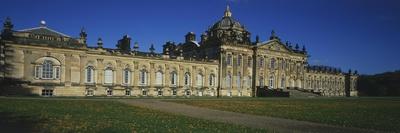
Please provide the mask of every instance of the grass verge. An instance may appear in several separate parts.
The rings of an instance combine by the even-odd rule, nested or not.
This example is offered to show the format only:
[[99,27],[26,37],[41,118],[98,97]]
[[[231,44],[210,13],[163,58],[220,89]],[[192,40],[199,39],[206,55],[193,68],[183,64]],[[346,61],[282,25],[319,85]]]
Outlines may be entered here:
[[257,115],[268,116],[291,119],[337,125],[347,127],[355,127],[379,130],[400,132],[400,98],[305,98],[301,99],[291,98],[260,98],[246,99],[235,98],[231,99],[223,99],[203,100],[199,99],[185,100],[165,100],[167,101],[202,107],[220,110],[244,113]]
[[12,99],[2,98],[0,101],[0,126],[2,131],[21,132],[266,132],[265,130],[259,129],[254,129],[241,126],[203,120],[179,115],[170,114],[148,109],[126,105],[118,102],[102,100],[103,101],[87,100],[68,100],[46,99]]

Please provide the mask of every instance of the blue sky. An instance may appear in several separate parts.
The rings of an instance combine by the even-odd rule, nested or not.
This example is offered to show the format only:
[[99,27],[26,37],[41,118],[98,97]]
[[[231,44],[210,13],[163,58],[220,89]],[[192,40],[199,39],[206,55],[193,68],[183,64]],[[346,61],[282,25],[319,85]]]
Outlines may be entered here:
[[135,0],[91,1],[69,0],[1,0],[0,17],[1,22],[8,16],[12,19],[16,30],[39,26],[40,20],[45,20],[48,27],[72,36],[78,36],[81,27],[85,27],[88,34],[88,41],[89,45],[95,46],[98,37],[102,37],[106,47],[114,48],[117,40],[126,34],[131,36],[133,42],[137,41],[141,51],[147,51],[151,44],[155,44],[156,50],[160,52],[163,44],[167,41],[183,42],[185,34],[190,31],[195,32],[198,40],[200,34],[222,17],[225,8],[228,3],[233,13],[233,17],[244,25],[252,34],[253,42],[256,35],[259,35],[262,40],[266,40],[273,28],[282,40],[305,45],[310,55],[309,64],[315,64],[328,65],[342,68],[342,70],[355,69],[364,74],[371,74],[400,69],[400,1],[396,0],[227,0]]

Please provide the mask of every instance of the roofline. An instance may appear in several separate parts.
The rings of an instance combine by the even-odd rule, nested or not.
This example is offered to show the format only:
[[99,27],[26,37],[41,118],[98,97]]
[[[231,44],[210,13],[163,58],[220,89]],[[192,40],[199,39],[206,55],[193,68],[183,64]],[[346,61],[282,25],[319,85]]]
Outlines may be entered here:
[[16,30],[19,32],[28,32],[30,30],[40,29],[43,28],[51,31],[59,34],[63,36],[71,38],[72,37],[65,34],[54,30],[46,27],[35,27],[33,28],[24,29],[20,30]]

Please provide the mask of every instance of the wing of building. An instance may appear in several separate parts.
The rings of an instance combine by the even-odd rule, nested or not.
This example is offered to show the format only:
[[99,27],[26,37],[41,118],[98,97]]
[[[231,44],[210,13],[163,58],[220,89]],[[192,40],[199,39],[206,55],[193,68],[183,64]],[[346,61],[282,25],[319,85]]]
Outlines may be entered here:
[[1,53],[0,64],[8,67],[3,69],[0,75],[2,79],[8,78],[22,80],[31,93],[47,96],[160,96],[256,96],[263,90],[277,90],[281,91],[296,90],[308,93],[312,93],[323,96],[357,96],[357,72],[350,72],[344,73],[340,69],[326,66],[310,66],[307,61],[309,56],[304,46],[300,49],[298,45],[293,46],[289,42],[283,43],[273,30],[268,41],[260,41],[258,36],[253,43],[250,39],[250,32],[234,18],[228,6],[222,18],[201,35],[201,40],[197,43],[195,33],[189,31],[185,37],[185,42],[181,43],[167,42],[163,47],[163,53],[156,53],[152,45],[148,52],[138,51],[139,44],[135,43],[131,46],[131,38],[127,35],[117,42],[116,48],[103,48],[103,43],[100,37],[96,47],[89,47],[86,41],[88,36],[83,28],[80,33],[79,37],[75,38],[47,27],[44,21],[37,27],[14,31],[12,22],[9,18],[5,20],[1,34]]

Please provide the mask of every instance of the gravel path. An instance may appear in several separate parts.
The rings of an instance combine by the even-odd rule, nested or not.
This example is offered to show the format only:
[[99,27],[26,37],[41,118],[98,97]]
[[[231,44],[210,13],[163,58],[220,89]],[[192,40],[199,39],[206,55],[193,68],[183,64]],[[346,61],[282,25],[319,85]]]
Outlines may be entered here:
[[276,132],[294,132],[298,133],[309,132],[338,133],[364,133],[377,132],[379,131],[368,130],[356,128],[342,127],[330,125],[309,122],[293,120],[261,116],[252,115],[239,113],[223,111],[204,108],[197,107],[181,104],[169,102],[165,102],[155,99],[119,99],[120,102],[135,106],[139,106],[171,113],[192,117],[220,122],[236,124],[254,128],[262,128]]

